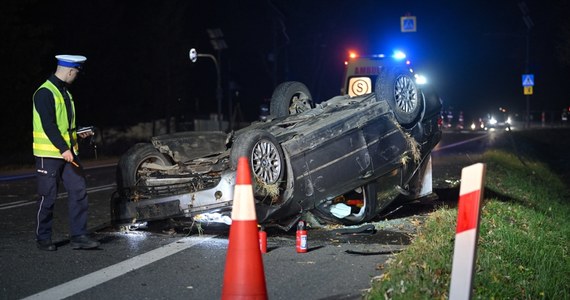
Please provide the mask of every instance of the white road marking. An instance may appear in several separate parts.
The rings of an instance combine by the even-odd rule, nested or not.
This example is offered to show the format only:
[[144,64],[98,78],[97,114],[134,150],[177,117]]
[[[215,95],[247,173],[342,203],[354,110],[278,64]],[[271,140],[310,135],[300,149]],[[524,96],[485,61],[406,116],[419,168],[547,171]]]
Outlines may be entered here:
[[[36,201],[31,201],[19,200],[21,201],[17,201],[1,204],[0,205],[0,210],[5,210],[18,207],[36,204]],[[100,186],[89,188],[87,188],[87,192],[90,193],[99,192],[107,190],[114,189],[116,186],[116,184],[110,184],[108,185]],[[57,195],[57,199],[67,198],[67,192],[64,192]]]
[[451,148],[464,144],[477,140],[482,139],[487,137],[487,134],[484,135],[466,140],[465,140],[455,143],[440,147],[439,148],[437,144],[436,147],[431,151],[434,152],[435,152],[446,149]]
[[197,245],[211,239],[216,236],[210,236],[206,235],[197,237],[193,236],[184,238],[156,249],[94,272],[46,290],[23,299],[61,299],[69,297],[123,275],[181,251]]
[[18,201],[14,202],[8,203],[2,205],[2,207],[0,207],[0,210],[4,210],[19,207],[34,204],[37,202],[35,201],[31,201],[23,203],[21,203],[25,201]]
[[6,203],[0,204],[0,207],[3,207],[17,204],[25,202],[25,200],[19,200],[21,201],[17,201]]
[[[86,189],[87,193],[90,193],[103,191],[113,189],[116,187],[116,184],[110,184],[106,185],[88,188]],[[63,192],[65,193],[60,193],[57,195],[57,199],[59,199],[67,197],[67,192]]]

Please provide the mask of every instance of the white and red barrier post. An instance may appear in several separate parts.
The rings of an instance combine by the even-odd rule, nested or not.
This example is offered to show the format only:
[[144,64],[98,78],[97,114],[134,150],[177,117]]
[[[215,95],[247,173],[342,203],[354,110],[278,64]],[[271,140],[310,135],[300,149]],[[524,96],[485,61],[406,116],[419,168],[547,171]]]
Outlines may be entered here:
[[462,168],[460,195],[458,206],[458,217],[454,249],[449,298],[450,300],[463,299],[471,299],[474,270],[476,259],[476,255],[481,205],[483,197],[485,172],[485,164],[480,163]]

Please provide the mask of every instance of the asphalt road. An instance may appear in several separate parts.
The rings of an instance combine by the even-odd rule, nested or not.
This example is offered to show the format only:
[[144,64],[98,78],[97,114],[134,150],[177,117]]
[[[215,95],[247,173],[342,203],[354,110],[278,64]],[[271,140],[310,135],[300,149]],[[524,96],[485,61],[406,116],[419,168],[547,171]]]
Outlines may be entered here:
[[[61,194],[56,207],[53,238],[59,249],[53,253],[36,250],[34,239],[35,185],[32,170],[0,174],[0,240],[1,265],[0,270],[0,299],[18,299],[30,296],[36,299],[70,298],[75,299],[189,299],[218,299],[221,294],[227,247],[227,228],[210,226],[201,235],[196,231],[173,226],[168,222],[154,223],[152,227],[131,231],[123,231],[110,227],[109,200],[114,190],[114,168],[112,160],[86,163],[90,202],[89,225],[92,235],[103,244],[96,250],[73,250],[68,246],[67,211],[65,193]],[[302,254],[295,253],[295,232],[268,231],[268,253],[263,255],[264,271],[269,299],[358,299],[364,289],[370,288],[370,280],[382,273],[382,266],[389,257],[391,252],[397,252],[407,244],[415,228],[409,224],[421,223],[422,215],[445,201],[453,201],[462,167],[477,162],[483,150],[495,142],[504,140],[499,133],[445,133],[442,141],[433,154],[434,188],[440,197],[438,201],[420,202],[393,208],[395,212],[379,225],[376,234],[351,235],[341,234],[330,228],[309,230],[309,252]]]

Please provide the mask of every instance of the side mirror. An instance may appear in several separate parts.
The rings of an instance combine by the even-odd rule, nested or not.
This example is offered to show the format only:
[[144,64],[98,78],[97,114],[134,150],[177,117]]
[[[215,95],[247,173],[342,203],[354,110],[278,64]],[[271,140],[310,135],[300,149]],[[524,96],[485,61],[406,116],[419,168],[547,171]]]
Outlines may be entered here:
[[193,48],[191,49],[190,49],[189,53],[189,57],[190,59],[193,63],[197,61],[197,59],[198,55],[196,50],[197,49]]

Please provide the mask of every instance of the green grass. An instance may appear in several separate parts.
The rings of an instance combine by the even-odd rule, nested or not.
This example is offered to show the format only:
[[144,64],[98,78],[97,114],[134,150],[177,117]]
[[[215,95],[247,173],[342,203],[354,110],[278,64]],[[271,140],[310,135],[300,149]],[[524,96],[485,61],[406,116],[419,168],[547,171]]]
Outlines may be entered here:
[[[570,224],[567,219],[570,214],[570,198],[567,186],[547,165],[538,161],[525,159],[524,163],[511,153],[500,150],[492,150],[483,155],[487,170],[485,185],[485,198],[482,209],[473,293],[473,299],[570,299]],[[384,267],[384,275],[374,282],[371,290],[367,297],[371,299],[444,299],[448,298],[457,212],[455,208],[446,207],[432,213],[406,250],[394,256]]]

